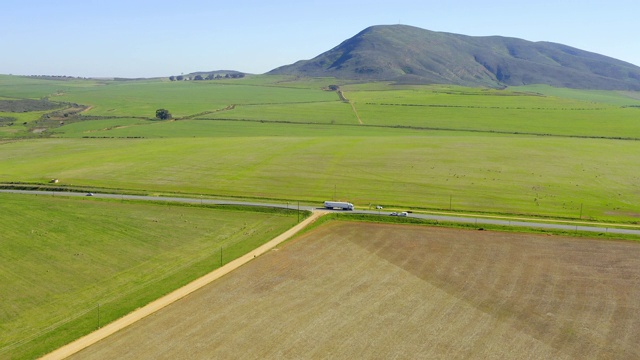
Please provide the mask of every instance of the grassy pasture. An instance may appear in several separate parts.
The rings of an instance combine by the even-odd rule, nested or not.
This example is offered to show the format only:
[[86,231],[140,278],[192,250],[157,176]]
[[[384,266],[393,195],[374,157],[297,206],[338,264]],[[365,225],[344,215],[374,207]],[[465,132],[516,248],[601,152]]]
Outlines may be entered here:
[[526,109],[549,108],[599,108],[604,106],[600,103],[593,103],[566,98],[545,95],[535,92],[516,91],[511,88],[503,90],[465,88],[452,86],[448,87],[440,86],[436,87],[426,86],[406,89],[390,86],[383,90],[372,90],[356,87],[354,91],[350,91],[350,86],[345,86],[344,92],[346,97],[360,103],[424,105],[431,105],[490,108],[513,108]]
[[157,108],[167,108],[174,117],[179,117],[219,110],[234,104],[265,104],[318,102],[337,101],[338,97],[335,93],[316,89],[294,88],[271,86],[244,85],[241,79],[235,83],[211,81],[165,82],[154,81],[144,82],[111,82],[104,86],[100,86],[80,89],[67,93],[56,98],[60,101],[73,102],[92,106],[91,110],[87,111],[87,115],[106,116],[136,116],[153,118]]
[[379,125],[396,125],[451,130],[464,130],[490,132],[589,137],[630,138],[640,139],[640,126],[638,126],[640,115],[640,110],[632,108],[619,108],[588,110],[554,109],[527,110],[523,109],[453,108],[422,106],[382,105],[356,105],[357,110],[364,124]]
[[178,302],[71,357],[75,359],[198,358],[329,358],[520,359],[637,359],[640,355],[640,346],[635,335],[640,331],[640,286],[637,281],[640,271],[640,243],[535,235],[394,225],[330,222],[304,234]]
[[103,85],[105,81],[80,79],[54,80],[47,80],[38,78],[4,75],[0,74],[0,96],[5,98],[14,99],[39,99],[45,97],[51,97],[50,100],[55,101],[55,96],[63,93],[86,88],[92,88]]
[[54,137],[67,138],[98,137],[119,138],[135,137],[150,138],[186,138],[263,137],[322,137],[379,136],[388,137],[413,136],[417,134],[428,135],[423,131],[408,129],[391,129],[376,127],[364,127],[355,125],[339,124],[335,125],[327,124],[274,123],[255,120],[251,121],[243,121],[203,119],[172,121],[154,121],[135,119],[110,119],[85,121],[64,126],[53,131]]
[[[506,104],[528,106],[530,102],[522,100],[538,97],[540,102],[547,102],[551,101],[562,102],[568,105],[573,104],[580,104],[581,108],[592,102],[592,106],[598,107],[602,104],[621,106],[640,105],[640,94],[636,92],[574,89],[552,87],[547,85],[533,85],[509,87],[505,89],[472,88],[450,85],[398,85],[386,82],[369,83],[345,84],[340,87],[346,92],[382,92],[376,97],[386,99],[404,99],[414,97],[421,99],[428,98],[432,100],[437,99],[442,100],[448,97],[455,99],[464,99],[459,96],[471,96],[478,99],[468,98],[461,104],[465,105],[479,101],[476,105],[485,106],[489,104],[502,107]],[[405,92],[403,96],[393,95],[397,92]],[[519,97],[510,100],[505,98],[514,96]],[[419,100],[418,104],[425,103]],[[459,100],[454,103],[460,104]],[[489,100],[493,97],[494,101]]]
[[[640,95],[533,87],[502,90],[470,89],[450,86],[392,86],[384,83],[341,85],[366,126],[360,126],[349,104],[339,101],[337,93],[321,90],[336,80],[259,76],[211,82],[45,80],[0,76],[0,98],[50,98],[52,101],[74,102],[93,107],[85,114],[103,117],[51,129],[52,138],[11,140],[25,134],[22,124],[0,128],[0,182],[46,183],[52,178],[60,179],[60,184],[146,192],[275,199],[318,204],[325,199],[348,200],[363,208],[379,203],[387,208],[460,210],[636,223],[640,221],[640,142],[577,137],[640,137],[640,109],[622,106],[638,105]],[[215,249],[248,235],[250,247],[266,239],[273,232],[281,232],[294,218],[237,211],[232,215],[215,209],[39,197],[26,201],[3,194],[0,199],[1,232],[18,240],[18,247],[2,239],[0,255],[0,292],[25,298],[24,303],[32,308],[19,308],[22,298],[6,304],[12,304],[0,312],[0,359],[25,335],[48,350],[78,335],[72,328],[95,329],[98,297],[110,299],[101,305],[103,320],[116,318],[129,310],[108,305],[120,289],[132,289],[123,302],[141,304],[217,265]],[[85,316],[64,324],[55,332],[67,340],[32,336],[42,328],[85,312]],[[170,110],[176,117],[189,116],[193,120],[148,121],[161,106]],[[112,291],[93,284],[108,284],[96,275],[112,275]],[[18,113],[22,122],[38,119],[44,113]],[[19,312],[40,322],[30,325],[15,317]],[[403,126],[442,128],[463,131],[414,130]],[[38,291],[34,296],[22,294],[33,281]],[[67,288],[76,283],[71,274],[79,274],[78,289]],[[22,357],[32,357],[41,352],[25,350]],[[65,272],[61,264],[73,264],[73,272]],[[43,286],[33,278],[41,274],[47,282]],[[69,304],[64,310],[52,310],[55,304]],[[531,132],[561,137],[513,134]],[[151,268],[141,271],[138,262]],[[54,291],[69,290],[69,296]],[[189,269],[177,264],[189,262]]]
[[[375,129],[386,134],[334,136],[327,130],[339,127],[326,125],[324,136],[237,136],[153,139],[47,139],[5,143],[0,154],[0,182],[22,181],[43,183],[54,177],[67,184],[157,192],[169,192],[306,201],[315,203],[334,198],[351,201],[363,208],[370,204],[429,209],[446,209],[578,218],[581,211],[584,219],[636,222],[640,213],[640,177],[636,171],[640,142],[628,141],[498,135],[432,132],[416,132],[411,136],[411,130]],[[253,124],[261,127],[290,129],[285,124]]]
[[[640,105],[640,97],[629,93],[561,89],[539,86],[510,88],[505,90],[464,88],[453,86],[397,86],[386,83],[348,84],[342,86],[346,97],[354,103],[363,122],[368,125],[424,127],[428,128],[498,132],[548,134],[568,136],[617,137],[640,137],[640,129],[637,125],[639,109],[620,106]],[[40,91],[51,91],[53,100],[79,103],[92,107],[84,114],[105,117],[134,117],[153,118],[156,108],[168,108],[175,117],[194,116],[201,118],[353,124],[358,122],[350,106],[339,101],[335,92],[321,90],[336,79],[309,79],[297,80],[285,77],[250,76],[242,80],[172,82],[156,80],[130,81],[112,81],[76,80],[60,81],[9,77],[4,90],[16,88],[16,94],[31,86]]]
[[[97,137],[114,136],[113,134],[119,130],[126,129],[133,127],[145,127],[143,132],[146,137],[153,137],[152,126],[156,126],[162,122],[132,118],[118,118],[116,119],[110,119],[90,120],[73,123],[60,128],[52,129],[51,132],[55,137]],[[128,136],[121,134],[115,136],[124,137]]]
[[225,263],[243,254],[284,231],[296,222],[297,216],[280,212],[231,211],[221,207],[215,208],[102,200],[90,198],[73,198],[0,194],[1,233],[0,250],[0,329],[0,358],[33,358],[91,331],[98,327],[98,303],[101,326],[220,266],[220,248]]
[[560,98],[580,100],[586,102],[610,104],[620,106],[636,106],[640,105],[640,94],[637,92],[613,91],[591,90],[581,90],[562,88],[557,88],[545,85],[529,85],[511,88],[519,92],[519,90],[529,92],[529,91]]
[[[358,112],[364,124],[381,125],[399,125],[431,128],[497,132],[547,134],[570,136],[615,137],[629,137],[640,138],[640,111],[636,108],[623,108],[603,102],[586,101],[604,97],[604,93],[597,97],[585,91],[574,91],[570,94],[584,94],[582,99],[565,98],[509,90],[487,90],[458,88],[424,87],[415,89],[359,90],[345,92],[346,97],[355,103]],[[613,92],[609,92],[611,98],[626,99],[626,103],[640,104],[640,101]]]
[[341,101],[335,100],[328,102],[321,102],[294,104],[245,105],[236,106],[233,110],[218,112],[202,116],[202,118],[209,119],[225,119],[281,121],[297,122],[301,123],[346,124],[358,124],[358,121],[350,105]]
[[[640,138],[639,108],[621,106],[640,103],[636,93],[597,92],[539,87],[497,89],[474,89],[451,86],[399,86],[386,83],[342,84],[332,79],[297,79],[289,77],[250,76],[235,80],[174,82],[156,80],[134,81],[59,81],[8,77],[16,88],[44,89],[46,84],[66,87],[54,98],[93,106],[89,113],[107,118],[63,125],[47,133],[59,138],[0,145],[0,182],[43,182],[55,177],[68,184],[141,190],[300,200],[315,202],[335,197],[352,201],[361,206],[378,203],[391,206],[573,217],[592,219],[638,222],[638,142],[595,138]],[[191,120],[151,121],[134,117],[151,118],[158,107],[166,107],[176,116],[190,116]],[[338,100],[337,93],[321,90],[333,82],[339,84],[365,124],[360,126],[350,105]],[[547,134],[555,136],[530,136],[523,133]],[[82,137],[111,139],[69,140]],[[412,129],[408,127],[450,130]]]

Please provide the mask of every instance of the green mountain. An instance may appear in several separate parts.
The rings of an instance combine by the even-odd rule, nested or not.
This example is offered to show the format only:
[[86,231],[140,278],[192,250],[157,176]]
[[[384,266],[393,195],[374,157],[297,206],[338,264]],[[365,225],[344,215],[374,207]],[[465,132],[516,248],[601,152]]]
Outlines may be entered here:
[[532,42],[520,39],[497,36],[479,37],[432,31],[405,25],[371,26],[332,49],[310,60],[304,60],[272,70],[267,74],[284,74],[315,77],[326,76],[348,79],[377,80],[389,80],[404,83],[431,83],[497,87],[533,84],[547,84],[553,86],[584,89],[627,90],[640,90],[640,67],[602,55],[551,42]]

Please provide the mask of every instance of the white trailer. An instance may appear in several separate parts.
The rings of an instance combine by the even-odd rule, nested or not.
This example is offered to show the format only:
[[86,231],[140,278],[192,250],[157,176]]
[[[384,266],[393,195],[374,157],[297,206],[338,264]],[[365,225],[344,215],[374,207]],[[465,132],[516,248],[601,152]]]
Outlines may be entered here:
[[354,210],[354,205],[350,203],[346,202],[325,201],[324,203],[324,207],[328,209],[333,209],[338,208],[344,210]]

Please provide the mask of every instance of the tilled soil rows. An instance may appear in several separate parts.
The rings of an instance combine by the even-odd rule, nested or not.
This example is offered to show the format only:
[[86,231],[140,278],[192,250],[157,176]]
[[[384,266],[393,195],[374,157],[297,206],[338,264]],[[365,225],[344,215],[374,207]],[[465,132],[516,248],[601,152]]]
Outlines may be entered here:
[[346,358],[539,359],[640,359],[640,304],[640,243],[567,238],[551,236],[394,225],[330,222],[264,255],[217,281],[75,355],[73,359],[179,359]]

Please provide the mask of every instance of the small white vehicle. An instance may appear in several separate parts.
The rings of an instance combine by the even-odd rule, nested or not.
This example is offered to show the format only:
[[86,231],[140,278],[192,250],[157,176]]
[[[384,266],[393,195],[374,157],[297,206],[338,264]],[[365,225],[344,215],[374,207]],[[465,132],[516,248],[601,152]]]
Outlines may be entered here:
[[402,212],[398,213],[398,216],[402,216],[404,217],[408,216],[408,213],[406,212]]

